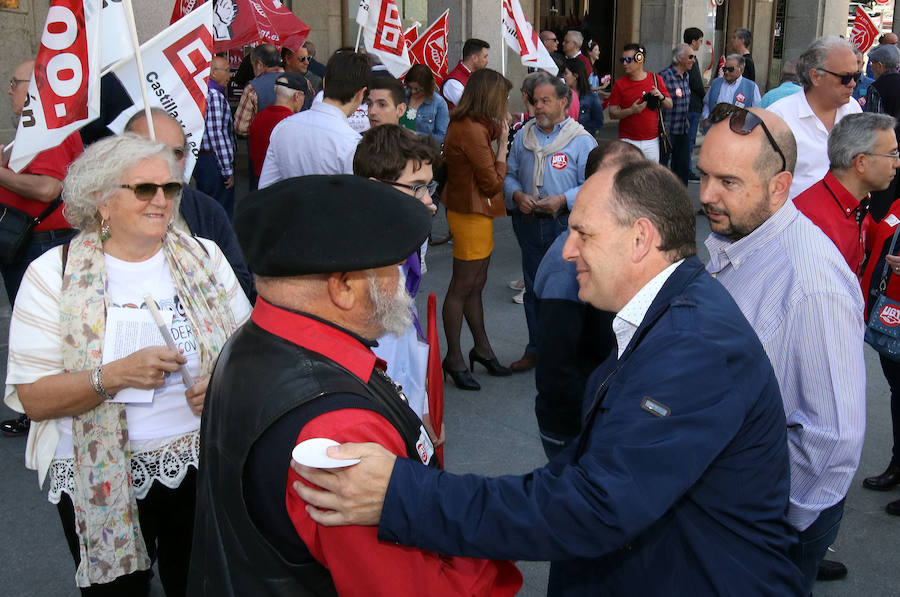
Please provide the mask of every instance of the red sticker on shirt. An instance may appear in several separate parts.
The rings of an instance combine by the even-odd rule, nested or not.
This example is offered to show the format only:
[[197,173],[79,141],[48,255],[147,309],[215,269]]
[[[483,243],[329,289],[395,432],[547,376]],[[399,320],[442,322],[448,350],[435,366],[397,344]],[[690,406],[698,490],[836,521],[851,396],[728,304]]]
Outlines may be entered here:
[[866,97],[863,96],[857,99],[857,100],[861,108],[864,108],[866,104]]
[[551,157],[551,165],[554,169],[561,170],[566,168],[568,162],[568,158],[566,154],[562,153],[558,153]]
[[735,97],[735,101],[737,105],[742,106],[746,99],[746,95],[742,93],[738,93]]
[[683,97],[683,93],[681,88],[679,87],[678,86],[675,90],[675,93],[676,97],[681,98]]

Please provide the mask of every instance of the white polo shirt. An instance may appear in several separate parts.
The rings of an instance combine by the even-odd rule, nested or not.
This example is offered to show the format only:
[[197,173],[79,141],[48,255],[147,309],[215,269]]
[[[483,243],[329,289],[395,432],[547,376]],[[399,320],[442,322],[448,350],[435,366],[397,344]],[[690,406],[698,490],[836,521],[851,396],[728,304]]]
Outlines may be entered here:
[[[804,90],[778,100],[767,108],[784,119],[793,133],[797,144],[797,162],[789,195],[791,200],[824,177],[830,166],[827,151],[827,142],[829,132],[813,111],[808,102]],[[847,103],[837,109],[834,125],[845,115],[863,112],[855,99],[851,98]]]

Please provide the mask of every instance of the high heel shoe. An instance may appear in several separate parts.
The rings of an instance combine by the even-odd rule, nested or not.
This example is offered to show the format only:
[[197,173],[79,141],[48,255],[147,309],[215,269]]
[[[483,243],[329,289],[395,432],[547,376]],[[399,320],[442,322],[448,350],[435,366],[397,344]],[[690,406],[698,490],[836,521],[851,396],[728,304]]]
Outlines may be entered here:
[[471,374],[469,370],[464,369],[460,371],[449,369],[445,361],[441,363],[445,382],[449,374],[454,384],[458,389],[470,391],[479,391],[481,387]]
[[494,376],[508,376],[512,374],[512,370],[508,367],[501,365],[496,357],[488,359],[477,354],[474,347],[470,351],[469,356],[470,370],[474,372],[474,363],[477,362],[482,365],[487,369],[489,375]]

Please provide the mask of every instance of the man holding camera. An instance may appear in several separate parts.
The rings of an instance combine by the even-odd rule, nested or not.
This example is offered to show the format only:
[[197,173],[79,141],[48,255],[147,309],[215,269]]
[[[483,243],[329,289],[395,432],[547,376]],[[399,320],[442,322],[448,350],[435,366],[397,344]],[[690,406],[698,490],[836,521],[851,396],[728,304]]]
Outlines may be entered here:
[[658,111],[660,107],[668,110],[672,109],[673,104],[665,85],[659,75],[650,76],[644,69],[646,52],[640,44],[630,43],[625,45],[620,59],[626,76],[616,80],[608,99],[609,113],[612,118],[619,119],[619,138],[638,147],[647,159],[655,162],[659,162],[659,120]]

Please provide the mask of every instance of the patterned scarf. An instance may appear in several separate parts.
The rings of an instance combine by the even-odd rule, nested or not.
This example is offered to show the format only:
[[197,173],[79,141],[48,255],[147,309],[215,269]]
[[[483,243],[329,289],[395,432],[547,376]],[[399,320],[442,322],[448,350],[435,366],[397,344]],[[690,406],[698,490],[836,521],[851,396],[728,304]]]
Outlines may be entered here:
[[[73,418],[74,472],[74,494],[73,499],[80,552],[80,563],[76,573],[76,582],[79,587],[105,583],[135,571],[149,569],[151,563],[140,531],[137,506],[131,482],[130,451],[125,404],[105,402]],[[97,231],[80,233],[71,241],[63,278],[60,305],[60,320],[65,371],[82,371],[101,365],[105,330],[107,284],[104,253]],[[224,287],[217,281],[207,254],[197,240],[186,233],[170,228],[163,240],[163,248],[176,292],[185,310],[198,344],[202,371],[209,372],[220,349],[236,327]]]

